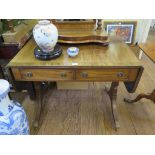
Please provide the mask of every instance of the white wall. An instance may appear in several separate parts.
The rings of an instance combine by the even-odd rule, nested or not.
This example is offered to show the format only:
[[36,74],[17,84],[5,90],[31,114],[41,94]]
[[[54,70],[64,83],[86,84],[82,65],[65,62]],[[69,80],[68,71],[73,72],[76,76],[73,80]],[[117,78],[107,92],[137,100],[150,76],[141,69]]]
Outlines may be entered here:
[[150,19],[140,19],[138,20],[137,21],[137,29],[135,39],[135,43],[138,42],[138,43],[143,42],[143,44],[146,40],[148,36],[149,31],[151,24],[152,20]]

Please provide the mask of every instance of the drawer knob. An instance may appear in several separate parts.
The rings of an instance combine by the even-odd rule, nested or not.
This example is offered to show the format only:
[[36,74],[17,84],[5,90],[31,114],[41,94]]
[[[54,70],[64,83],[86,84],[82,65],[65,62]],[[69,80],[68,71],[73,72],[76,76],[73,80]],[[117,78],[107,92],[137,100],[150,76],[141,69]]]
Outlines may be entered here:
[[33,75],[32,72],[27,72],[25,75],[25,76],[30,77],[34,76]]
[[87,78],[88,77],[88,73],[86,72],[82,72],[81,75],[82,78]]
[[117,77],[123,77],[124,75],[124,73],[122,72],[118,72],[117,75]]
[[65,73],[60,73],[61,78],[62,77],[66,77],[68,75]]

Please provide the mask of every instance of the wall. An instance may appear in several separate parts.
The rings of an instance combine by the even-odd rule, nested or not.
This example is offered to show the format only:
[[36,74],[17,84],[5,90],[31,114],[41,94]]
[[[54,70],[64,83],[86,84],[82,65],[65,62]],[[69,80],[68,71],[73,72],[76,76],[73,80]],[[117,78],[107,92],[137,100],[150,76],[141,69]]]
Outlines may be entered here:
[[145,42],[147,39],[151,24],[152,20],[150,19],[140,19],[138,20],[137,21],[137,31],[136,33],[135,42],[141,43],[139,42]]

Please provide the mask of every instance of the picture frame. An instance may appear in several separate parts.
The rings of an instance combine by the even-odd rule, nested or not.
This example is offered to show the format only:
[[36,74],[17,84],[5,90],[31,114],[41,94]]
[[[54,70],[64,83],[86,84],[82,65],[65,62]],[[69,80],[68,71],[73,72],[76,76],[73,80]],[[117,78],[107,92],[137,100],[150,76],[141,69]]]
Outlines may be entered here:
[[108,35],[113,36],[117,36],[121,38],[122,38],[123,41],[128,44],[132,45],[134,44],[134,40],[136,32],[137,21],[105,21],[104,24],[105,29],[108,34]]

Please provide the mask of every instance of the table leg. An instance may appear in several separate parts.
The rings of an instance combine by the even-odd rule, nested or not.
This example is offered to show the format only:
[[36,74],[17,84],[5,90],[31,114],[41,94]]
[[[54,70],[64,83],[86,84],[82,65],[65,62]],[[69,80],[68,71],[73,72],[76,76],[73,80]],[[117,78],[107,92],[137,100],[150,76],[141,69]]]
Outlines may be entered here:
[[35,119],[33,125],[34,128],[38,128],[39,127],[40,117],[43,109],[42,105],[43,93],[42,89],[43,89],[41,81],[40,83],[36,83],[35,85],[36,93],[36,108]]
[[136,98],[132,100],[125,98],[124,99],[125,102],[129,103],[133,103],[138,101],[144,98],[146,99],[150,99],[151,100],[155,103],[155,89],[151,92],[153,93],[147,94],[139,94]]
[[117,90],[119,83],[120,82],[112,82],[109,92],[108,90],[107,92],[109,96],[111,101],[112,114],[113,114],[115,124],[116,130],[120,127],[119,120],[118,120],[117,105],[116,101],[117,95]]
[[31,100],[36,100],[36,93],[35,89],[34,84],[33,82],[27,82],[26,86],[27,88],[27,90],[29,94]]

